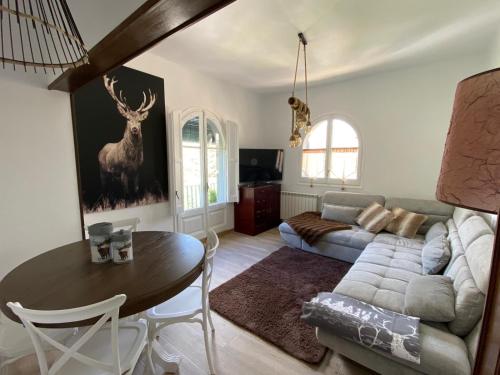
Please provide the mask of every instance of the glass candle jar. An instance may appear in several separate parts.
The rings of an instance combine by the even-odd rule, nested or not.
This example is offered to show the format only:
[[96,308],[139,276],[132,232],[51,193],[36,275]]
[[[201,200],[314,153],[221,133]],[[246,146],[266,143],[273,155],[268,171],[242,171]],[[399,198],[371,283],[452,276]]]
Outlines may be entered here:
[[100,222],[92,225],[88,227],[89,238],[91,251],[91,259],[93,263],[103,263],[107,262],[111,260],[110,245],[110,236],[113,231],[113,227],[112,223],[104,222]]
[[118,264],[125,263],[129,262],[133,260],[132,236],[132,232],[129,230],[122,230],[124,229],[118,231],[111,234],[111,250],[113,258],[113,262]]

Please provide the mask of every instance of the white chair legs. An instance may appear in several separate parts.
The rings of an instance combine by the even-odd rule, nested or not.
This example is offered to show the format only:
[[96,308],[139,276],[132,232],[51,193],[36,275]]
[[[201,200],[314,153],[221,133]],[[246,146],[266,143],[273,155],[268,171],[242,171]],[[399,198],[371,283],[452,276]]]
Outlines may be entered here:
[[203,330],[204,341],[209,370],[210,374],[215,375],[215,368],[210,344],[209,329],[214,333],[215,329],[210,312],[209,301],[209,287],[213,270],[213,261],[219,242],[217,236],[214,231],[209,231],[203,271],[202,282],[202,286],[190,286],[176,296],[165,302],[148,310],[146,316],[148,323],[148,359],[152,368],[154,364],[151,358],[153,352],[153,345],[156,344],[156,334],[163,328],[171,324],[184,322],[187,323],[200,323]]

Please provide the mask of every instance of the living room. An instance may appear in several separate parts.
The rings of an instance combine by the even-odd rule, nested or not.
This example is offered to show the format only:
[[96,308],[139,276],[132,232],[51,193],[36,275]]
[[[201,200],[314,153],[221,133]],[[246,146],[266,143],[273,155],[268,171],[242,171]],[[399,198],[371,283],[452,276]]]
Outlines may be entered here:
[[[322,211],[325,205],[352,207],[357,216],[374,201],[390,211],[398,207],[426,217],[426,223],[410,236],[421,252],[433,216],[441,216],[440,222],[470,220],[470,212],[452,211],[452,206],[471,208],[489,226],[469,237],[494,236],[498,206],[498,171],[492,171],[493,199],[484,204],[491,195],[483,185],[485,176],[479,176],[470,200],[454,201],[449,197],[459,194],[443,182],[440,196],[436,187],[443,179],[443,155],[452,117],[458,107],[455,96],[459,81],[497,67],[500,56],[500,8],[496,1],[412,1],[403,3],[392,0],[374,3],[359,1],[201,1],[186,10],[180,2],[131,0],[127,1],[71,1],[67,4],[94,66],[92,50],[99,51],[99,65],[107,60],[105,40],[131,53],[76,88],[68,88],[80,79],[70,76],[81,67],[60,70],[12,63],[7,21],[14,15],[14,7],[1,5],[2,38],[4,69],[0,70],[3,138],[0,150],[3,185],[0,223],[2,234],[0,279],[9,280],[20,267],[40,255],[89,237],[93,224],[134,219],[137,232],[181,232],[197,241],[206,239],[210,228],[219,235],[220,246],[213,260],[212,291],[243,274],[287,245],[296,259],[307,256],[320,262],[338,261],[337,279],[301,301],[300,306],[321,292],[333,292],[349,268],[360,266],[373,247],[374,236],[346,258],[327,255],[326,240],[315,246],[303,245],[296,231],[280,232],[278,225],[306,211]],[[227,305],[228,287],[241,292],[246,301],[253,301],[240,281],[210,295],[215,332],[206,346],[205,329],[182,323],[163,328],[159,342],[172,361],[166,369],[182,373],[288,373],[293,374],[430,373],[424,348],[420,353],[420,368],[390,354],[364,359],[330,345],[316,338],[317,328],[304,321],[296,308],[290,335],[308,328],[306,341],[281,340],[283,322],[274,322],[266,309],[255,309],[264,316],[256,330],[231,315],[243,313]],[[110,166],[96,156],[110,142],[120,141],[125,125],[141,135],[141,121],[145,171],[138,186],[131,179],[125,184],[137,194],[145,193],[143,181],[151,181],[150,196],[132,204],[113,197],[103,199],[100,175]],[[249,215],[237,209],[244,203],[240,185],[271,180],[279,189],[279,217],[270,221],[269,229],[253,237],[240,228]],[[171,10],[172,14],[194,15],[142,45],[140,35],[121,45],[114,29],[133,30],[134,22],[121,22],[132,17],[153,17],[147,9]],[[249,161],[259,159],[258,149],[274,152],[270,163],[280,165],[278,175],[271,178],[242,177],[242,152],[250,153]],[[39,360],[27,335],[31,350],[1,368],[9,373],[38,373]],[[479,344],[481,361],[468,356],[469,344],[465,344],[464,373],[490,373],[491,361]],[[298,112],[287,103],[290,96],[307,104],[307,120],[299,131],[300,145],[289,146]],[[2,295],[2,303],[18,302],[32,309],[55,310],[87,305],[83,303],[30,304],[12,291],[15,301]],[[481,258],[481,270],[488,269],[476,284],[490,307],[495,296],[488,281],[491,257]],[[147,356],[141,354],[134,373],[147,373]],[[495,327],[494,312],[488,313],[481,326]],[[3,315],[0,338],[13,341],[2,329],[5,321],[23,329]],[[489,132],[492,140],[498,139],[498,116]],[[436,273],[444,277],[454,256]],[[488,165],[495,165],[495,149],[491,148]],[[139,255],[140,243],[133,238],[135,255]],[[272,294],[280,307],[285,297]],[[27,44],[15,51],[26,51],[25,62],[29,57]],[[142,308],[138,313],[159,304],[159,300]],[[121,183],[110,177],[110,189]],[[483,345],[488,338],[476,331]],[[324,235],[340,236],[346,229]],[[344,129],[343,137],[335,135],[336,129]],[[35,285],[42,280],[34,277],[28,281]],[[115,296],[102,292],[100,300]],[[259,220],[265,221],[270,214],[267,210]],[[358,227],[358,221],[351,221],[348,227]],[[457,331],[460,340],[469,334]]]

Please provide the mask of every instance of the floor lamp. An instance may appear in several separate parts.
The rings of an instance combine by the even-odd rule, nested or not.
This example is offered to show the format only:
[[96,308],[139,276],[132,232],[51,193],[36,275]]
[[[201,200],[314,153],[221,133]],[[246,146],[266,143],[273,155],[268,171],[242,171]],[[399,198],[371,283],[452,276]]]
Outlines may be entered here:
[[[454,205],[479,211],[498,214],[500,209],[500,68],[477,74],[461,81],[457,87],[451,122],[447,137],[436,194],[438,200]],[[500,230],[497,224],[490,279],[474,374],[496,374],[500,372]]]

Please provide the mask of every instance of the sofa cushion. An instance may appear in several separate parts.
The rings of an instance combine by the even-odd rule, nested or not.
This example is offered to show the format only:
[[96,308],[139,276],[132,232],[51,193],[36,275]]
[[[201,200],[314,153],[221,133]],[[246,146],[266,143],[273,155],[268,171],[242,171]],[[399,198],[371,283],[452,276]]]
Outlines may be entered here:
[[361,213],[361,208],[355,207],[335,205],[325,204],[324,203],[322,212],[321,219],[328,220],[336,221],[348,224],[355,224],[355,219]]
[[417,249],[422,249],[425,243],[422,235],[418,235],[414,238],[411,239],[393,234],[384,232],[380,232],[382,233],[377,234],[373,240],[373,242],[382,243],[410,248]]
[[437,222],[444,222],[450,218],[453,212],[454,207],[435,200],[428,200],[420,199],[389,197],[386,201],[385,206],[388,210],[396,207],[400,207],[412,212],[425,215],[429,218],[420,226],[418,233],[421,234],[425,234],[432,225]]
[[424,274],[436,274],[442,270],[448,263],[450,259],[451,254],[448,241],[444,235],[441,235],[426,243],[422,250],[422,270]]
[[425,236],[425,241],[428,242],[437,237],[441,235],[448,235],[448,230],[446,226],[443,222],[437,222],[430,227]]
[[[328,233],[321,237],[319,241],[350,247],[362,250],[372,241],[375,236],[375,234],[369,232],[364,230],[357,225],[353,225],[350,230],[345,230],[335,231]],[[298,235],[286,222],[282,222],[279,227],[280,232],[284,233]]]
[[448,324],[450,331],[459,336],[464,336],[468,334],[479,320],[483,311],[485,299],[485,295],[477,287],[466,259],[465,255],[460,255],[455,261],[453,265],[450,269],[447,275],[453,279],[453,284],[455,292],[455,319]]
[[448,275],[451,268],[456,259],[460,256],[465,254],[465,249],[464,249],[458,233],[458,228],[457,228],[453,219],[449,219],[446,224],[449,232],[448,237],[447,236],[450,246],[451,254],[451,258],[449,262],[444,271],[444,275]]
[[452,217],[454,222],[458,229],[469,217],[470,217],[475,215],[474,211],[467,209],[459,207],[456,207],[454,211],[453,212],[453,217]]
[[331,191],[327,191],[323,197],[322,204],[330,204],[362,208],[363,209],[369,205],[373,202],[377,202],[382,205],[386,204],[384,196],[378,195],[345,192]]
[[396,207],[391,209],[393,216],[394,214],[394,219],[386,226],[385,230],[396,235],[409,238],[414,238],[421,225],[427,220],[427,216],[408,211],[400,207]]
[[469,245],[465,251],[466,259],[477,287],[482,293],[486,294],[488,288],[490,271],[494,242],[494,234],[487,234],[478,238]]
[[439,322],[449,322],[455,318],[455,298],[452,281],[449,277],[438,275],[431,275],[418,277],[411,279],[406,290],[405,299],[404,314],[419,317],[424,321]]
[[394,218],[392,212],[386,209],[377,202],[374,202],[367,207],[366,207],[356,219],[356,222],[364,229],[368,231],[373,233],[377,233],[384,229]]
[[401,313],[403,312],[404,300],[407,286],[410,280],[422,275],[421,252],[422,251],[402,246],[371,242],[366,248],[348,272],[337,286],[334,291],[341,294],[346,295],[377,306]]
[[492,230],[482,217],[478,216],[471,216],[464,221],[458,228],[458,233],[463,246],[465,249],[474,241],[478,238],[486,234],[493,234]]

